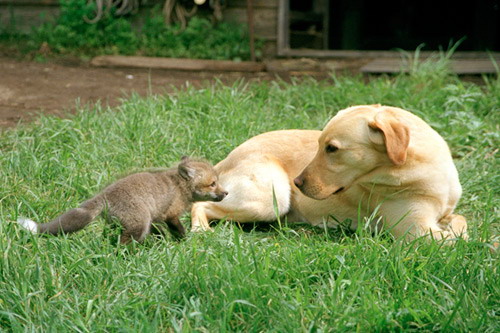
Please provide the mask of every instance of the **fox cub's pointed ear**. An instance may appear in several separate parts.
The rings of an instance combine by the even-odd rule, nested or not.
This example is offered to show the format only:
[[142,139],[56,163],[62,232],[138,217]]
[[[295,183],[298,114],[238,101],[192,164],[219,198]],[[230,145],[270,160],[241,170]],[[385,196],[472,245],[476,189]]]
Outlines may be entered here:
[[194,178],[196,174],[196,170],[188,165],[189,164],[182,162],[184,163],[179,164],[178,169],[180,176],[186,180],[190,180]]
[[[373,121],[369,123],[369,127],[373,130],[380,131],[382,135],[375,135],[377,134],[370,135],[370,139],[376,144],[385,144],[387,154],[392,163],[399,166],[405,164],[407,156],[407,151],[410,139],[410,131],[407,125],[406,125],[397,119],[390,113],[386,111],[382,111],[378,113]],[[381,140],[383,136],[383,141]]]
[[185,155],[181,157],[181,162],[185,162],[189,160],[189,156],[188,156]]

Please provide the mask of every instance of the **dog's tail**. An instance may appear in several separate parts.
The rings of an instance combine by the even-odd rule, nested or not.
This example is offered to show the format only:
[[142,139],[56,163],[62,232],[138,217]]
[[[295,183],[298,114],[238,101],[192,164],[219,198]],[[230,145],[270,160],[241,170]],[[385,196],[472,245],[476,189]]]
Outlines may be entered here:
[[24,218],[19,218],[17,221],[22,227],[35,233],[45,233],[54,235],[64,233],[70,233],[78,231],[82,229],[86,226],[100,214],[105,209],[105,201],[101,194],[84,202],[77,208],[72,209],[66,212],[49,222],[39,224],[32,220]]

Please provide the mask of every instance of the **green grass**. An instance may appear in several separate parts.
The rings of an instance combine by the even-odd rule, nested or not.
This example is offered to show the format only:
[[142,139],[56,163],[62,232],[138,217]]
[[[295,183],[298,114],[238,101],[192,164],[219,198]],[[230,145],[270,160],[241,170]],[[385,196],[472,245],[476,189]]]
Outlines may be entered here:
[[[429,67],[423,64],[410,74],[375,78],[366,84],[362,77],[334,77],[324,82],[309,80],[298,82],[238,83],[232,86],[216,85],[197,90],[189,88],[168,96],[129,97],[116,109],[80,106],[77,114],[66,119],[42,117],[35,123],[0,133],[0,331],[142,331],[246,331],[306,332],[329,331],[454,331],[499,332],[500,289],[498,254],[491,245],[498,238],[500,81],[491,78],[482,86],[463,82],[440,66]],[[440,132],[449,143],[461,176],[464,193],[457,210],[468,218],[471,240],[449,248],[437,242],[416,241],[410,244],[399,243],[384,235],[370,235],[363,230],[347,235],[340,231],[327,232],[302,225],[275,225],[270,228],[248,230],[224,221],[216,225],[214,233],[192,234],[183,242],[151,237],[142,245],[134,244],[128,248],[117,246],[105,231],[101,218],[81,233],[62,237],[33,236],[13,223],[21,214],[43,222],[84,200],[121,174],[145,168],[173,165],[183,154],[205,157],[214,162],[223,159],[236,145],[261,132],[289,128],[321,129],[329,118],[345,106],[365,103],[381,103],[403,107],[421,116]]]

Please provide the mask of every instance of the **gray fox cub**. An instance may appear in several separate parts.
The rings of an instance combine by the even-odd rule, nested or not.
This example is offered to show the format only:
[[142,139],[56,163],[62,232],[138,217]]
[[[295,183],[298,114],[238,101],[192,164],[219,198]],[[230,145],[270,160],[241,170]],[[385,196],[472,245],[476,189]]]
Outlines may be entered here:
[[217,175],[211,164],[199,160],[183,157],[178,167],[160,171],[135,173],[121,179],[110,185],[94,197],[84,202],[77,208],[71,209],[49,222],[39,224],[31,220],[20,218],[17,222],[27,229],[37,233],[57,234],[77,232],[86,226],[102,212],[106,211],[108,217],[113,217],[119,220],[123,228],[121,239],[121,243],[129,243],[132,239],[141,242],[149,234],[153,222],[165,222],[175,237],[180,238],[185,236],[185,229],[179,220],[180,215],[188,210],[194,201],[221,201],[227,194],[219,184]]

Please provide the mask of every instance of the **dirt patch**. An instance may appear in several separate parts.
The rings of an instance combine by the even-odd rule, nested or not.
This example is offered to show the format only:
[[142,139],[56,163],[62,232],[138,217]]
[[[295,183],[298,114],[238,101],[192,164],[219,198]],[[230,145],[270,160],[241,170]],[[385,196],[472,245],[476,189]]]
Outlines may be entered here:
[[[367,59],[344,61],[319,61],[308,59],[285,59],[268,62],[266,66],[271,72],[244,73],[234,72],[208,72],[180,71],[160,69],[126,68],[104,68],[94,67],[83,61],[67,58],[53,59],[46,63],[23,60],[19,60],[0,49],[0,128],[12,127],[19,123],[31,121],[40,113],[62,116],[75,109],[77,100],[83,105],[99,102],[112,106],[119,104],[121,99],[135,93],[144,96],[151,94],[165,94],[187,85],[198,87],[218,80],[229,85],[242,78],[248,81],[273,80],[279,78],[288,82],[291,77],[314,77],[318,79],[328,78],[331,72],[345,71],[346,74],[358,73],[359,67],[366,63]],[[461,79],[479,84],[485,84],[480,76],[468,76]]]
[[202,72],[188,72],[148,69],[104,68],[95,68],[83,62],[71,60],[57,60],[46,63],[42,63],[16,60],[8,57],[0,57],[0,127],[11,127],[22,121],[31,121],[39,113],[53,114],[61,116],[68,111],[74,110],[77,99],[82,104],[99,102],[113,106],[118,104],[120,99],[125,97],[134,92],[142,96],[150,94],[162,94],[171,92],[176,88],[182,87],[188,84],[197,87],[209,82],[213,82],[217,79],[229,84],[241,78],[248,80],[271,80],[277,76],[268,73]]

